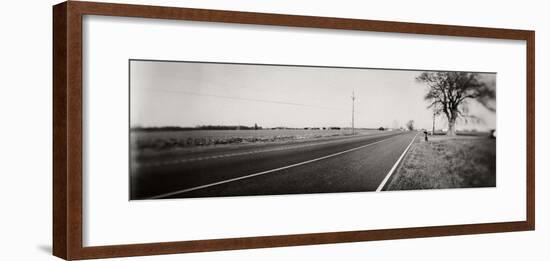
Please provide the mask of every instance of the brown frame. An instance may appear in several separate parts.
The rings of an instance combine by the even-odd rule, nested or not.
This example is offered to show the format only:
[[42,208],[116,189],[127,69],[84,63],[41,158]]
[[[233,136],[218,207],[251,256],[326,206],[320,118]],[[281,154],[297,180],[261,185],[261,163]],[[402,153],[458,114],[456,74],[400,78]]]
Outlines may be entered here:
[[[535,230],[535,31],[409,23],[350,19],[227,11],[149,6],[68,1],[54,6],[53,11],[53,222],[53,255],[69,260],[210,251],[336,243],[427,237]],[[82,19],[84,15],[97,15],[233,23],[335,29],[469,37],[522,40],[526,40],[527,64],[527,123],[527,158],[526,221],[407,228],[287,235],[155,243],[83,247],[82,240],[82,51]]]

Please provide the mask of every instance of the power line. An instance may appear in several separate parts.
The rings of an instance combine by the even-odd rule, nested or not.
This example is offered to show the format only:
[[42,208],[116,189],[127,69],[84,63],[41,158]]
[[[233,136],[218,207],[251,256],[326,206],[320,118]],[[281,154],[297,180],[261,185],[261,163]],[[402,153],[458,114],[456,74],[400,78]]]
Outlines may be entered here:
[[315,105],[298,103],[282,101],[273,100],[259,99],[240,97],[222,95],[214,94],[209,94],[196,92],[192,92],[179,90],[155,89],[149,88],[145,88],[141,90],[155,91],[166,92],[172,92],[179,93],[196,96],[212,97],[217,98],[237,100],[253,102],[267,103],[276,104],[288,105],[306,107],[316,108],[328,110],[342,111],[346,109],[330,107],[318,106]]

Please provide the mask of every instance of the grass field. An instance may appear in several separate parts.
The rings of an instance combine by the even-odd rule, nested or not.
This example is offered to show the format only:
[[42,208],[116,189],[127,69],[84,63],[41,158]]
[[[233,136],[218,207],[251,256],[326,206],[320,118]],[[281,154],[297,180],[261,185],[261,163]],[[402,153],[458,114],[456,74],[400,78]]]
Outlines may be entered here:
[[[234,144],[246,144],[276,142],[286,142],[309,139],[350,135],[352,130],[313,130],[287,129],[273,130],[264,129],[260,130],[181,130],[159,131],[130,131],[131,148],[138,150],[165,150],[181,148],[188,148],[225,145]],[[381,132],[377,130],[357,130],[357,134],[367,134]]]
[[454,137],[440,136],[430,136],[429,142],[425,142],[423,138],[419,135],[413,144],[386,189],[389,190],[443,189],[447,188],[496,187],[496,140],[483,136],[458,136]]

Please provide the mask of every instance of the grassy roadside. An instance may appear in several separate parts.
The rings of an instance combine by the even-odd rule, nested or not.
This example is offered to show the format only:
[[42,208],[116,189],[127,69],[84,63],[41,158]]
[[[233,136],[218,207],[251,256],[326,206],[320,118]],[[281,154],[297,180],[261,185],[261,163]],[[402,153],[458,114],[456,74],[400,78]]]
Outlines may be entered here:
[[386,190],[407,190],[482,187],[492,187],[496,186],[496,140],[485,137],[458,136],[454,137],[440,136],[431,136],[428,142],[425,142],[419,134],[400,166],[397,170]]

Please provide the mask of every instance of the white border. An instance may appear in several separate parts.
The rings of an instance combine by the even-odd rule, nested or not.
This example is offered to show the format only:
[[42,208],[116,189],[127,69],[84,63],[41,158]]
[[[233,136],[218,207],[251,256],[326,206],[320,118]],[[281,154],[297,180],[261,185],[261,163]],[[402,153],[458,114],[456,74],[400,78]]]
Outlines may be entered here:
[[[83,22],[84,52],[83,63],[84,146],[83,157],[83,220],[84,246],[174,241],[218,238],[407,227],[525,220],[526,118],[525,41],[501,40],[313,29],[125,18],[85,16]],[[255,63],[320,65],[385,68],[492,71],[498,73],[497,99],[498,103],[497,126],[498,131],[497,154],[497,188],[373,193],[350,193],[171,200],[128,202],[128,58]]]

